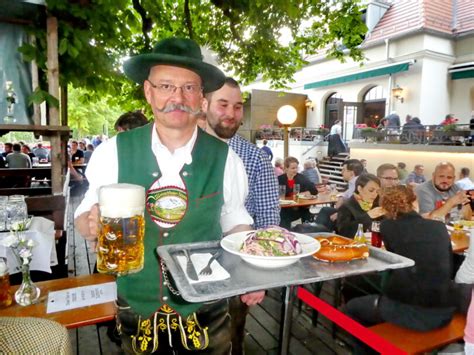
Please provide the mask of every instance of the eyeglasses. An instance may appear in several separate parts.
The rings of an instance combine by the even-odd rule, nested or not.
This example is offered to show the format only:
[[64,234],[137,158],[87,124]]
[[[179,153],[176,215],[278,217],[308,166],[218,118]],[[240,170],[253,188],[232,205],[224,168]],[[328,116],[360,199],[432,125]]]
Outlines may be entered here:
[[390,181],[399,181],[399,178],[385,177],[379,177],[382,179]]
[[160,94],[162,94],[168,96],[174,94],[178,88],[181,89],[183,95],[188,96],[195,96],[201,93],[203,89],[200,85],[196,84],[186,84],[182,86],[177,86],[172,84],[164,83],[155,84],[153,83],[149,80],[147,80],[151,85],[153,88],[158,90]]

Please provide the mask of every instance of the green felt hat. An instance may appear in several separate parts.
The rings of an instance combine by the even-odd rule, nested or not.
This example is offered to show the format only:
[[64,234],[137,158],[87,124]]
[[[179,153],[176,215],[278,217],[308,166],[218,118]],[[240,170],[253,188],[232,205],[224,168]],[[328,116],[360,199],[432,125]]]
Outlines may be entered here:
[[216,67],[203,61],[203,57],[199,46],[193,40],[181,38],[168,38],[160,41],[156,44],[151,53],[143,54],[132,57],[124,63],[124,71],[127,76],[134,81],[141,84],[147,79],[151,68],[156,65],[172,65],[188,69],[198,74],[202,80],[205,93],[215,91],[223,86],[225,79],[224,73]]

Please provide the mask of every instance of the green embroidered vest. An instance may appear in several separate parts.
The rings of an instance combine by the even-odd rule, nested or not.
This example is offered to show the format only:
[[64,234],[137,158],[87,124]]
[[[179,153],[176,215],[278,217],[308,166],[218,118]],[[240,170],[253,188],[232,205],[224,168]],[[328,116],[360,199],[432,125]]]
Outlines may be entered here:
[[[167,305],[184,317],[198,309],[203,304],[195,303],[188,303],[180,297],[172,295],[164,284],[161,268],[156,248],[163,245],[214,240],[219,240],[221,236],[220,216],[223,203],[223,180],[225,164],[227,158],[228,148],[226,144],[198,129],[198,135],[192,153],[192,161],[190,165],[185,164],[181,170],[180,175],[184,182],[188,197],[188,204],[186,212],[182,220],[172,228],[162,228],[152,221],[149,213],[145,210],[145,261],[143,270],[137,273],[124,276],[117,278],[118,295],[128,302],[132,309],[143,317],[149,317],[163,305]],[[153,123],[127,132],[120,133],[117,137],[117,144],[119,168],[118,181],[122,183],[130,183],[144,186],[147,191],[161,175],[156,159],[151,149],[151,140]]]

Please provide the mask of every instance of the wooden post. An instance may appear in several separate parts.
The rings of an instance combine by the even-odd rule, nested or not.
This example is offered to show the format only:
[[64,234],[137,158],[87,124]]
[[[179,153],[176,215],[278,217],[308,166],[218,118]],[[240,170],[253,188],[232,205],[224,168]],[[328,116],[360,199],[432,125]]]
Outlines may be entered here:
[[[32,83],[32,90],[35,91],[39,86],[39,76],[37,63],[34,59],[31,63]],[[41,123],[41,117],[40,106],[37,104],[33,104],[33,111],[34,109],[33,118],[34,125],[40,125]],[[36,43],[36,38],[33,34],[30,38],[31,45],[35,45]]]
[[[59,75],[58,52],[58,25],[57,18],[48,15],[47,22],[47,68],[48,90],[49,94],[53,96],[59,100]],[[61,143],[60,134],[55,135],[50,137],[51,142],[52,188],[53,194],[57,194],[62,193],[62,173],[61,148]],[[48,109],[49,115],[49,125],[60,125],[59,108],[49,105]]]

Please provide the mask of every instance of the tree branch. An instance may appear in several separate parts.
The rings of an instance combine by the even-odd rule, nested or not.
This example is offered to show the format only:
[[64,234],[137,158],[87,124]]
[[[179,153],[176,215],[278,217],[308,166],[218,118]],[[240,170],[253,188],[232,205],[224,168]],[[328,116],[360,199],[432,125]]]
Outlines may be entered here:
[[184,5],[184,15],[185,13],[186,26],[188,30],[189,36],[192,39],[194,39],[194,36],[192,23],[190,11],[189,6],[189,0],[185,0]]
[[133,7],[137,12],[140,16],[142,20],[142,31],[144,38],[144,47],[147,49],[151,48],[150,47],[150,39],[148,33],[152,28],[153,23],[152,19],[148,17],[146,11],[143,7],[140,2],[140,0],[132,0]]

